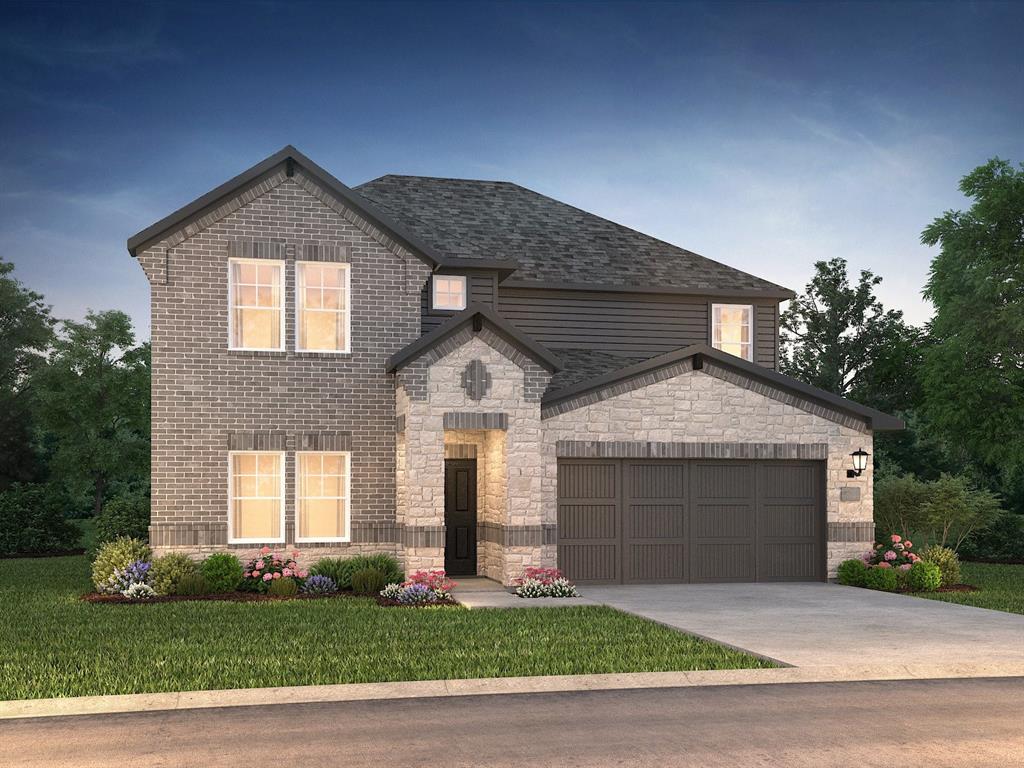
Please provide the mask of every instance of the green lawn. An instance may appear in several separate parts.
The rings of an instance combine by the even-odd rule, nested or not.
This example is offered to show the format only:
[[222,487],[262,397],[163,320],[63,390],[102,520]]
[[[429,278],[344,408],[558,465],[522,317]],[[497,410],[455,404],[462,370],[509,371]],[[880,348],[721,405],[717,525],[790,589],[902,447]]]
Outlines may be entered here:
[[144,605],[86,604],[77,597],[89,589],[88,563],[84,557],[0,560],[0,698],[6,699],[207,689],[481,677],[769,667],[770,663],[605,607],[544,608],[470,611],[459,608],[383,608],[366,598],[257,603],[183,602]]
[[1015,613],[1024,614],[1024,565],[1010,565],[979,563],[963,563],[961,578],[963,582],[978,587],[979,592],[954,592],[916,593],[916,596],[931,599]]

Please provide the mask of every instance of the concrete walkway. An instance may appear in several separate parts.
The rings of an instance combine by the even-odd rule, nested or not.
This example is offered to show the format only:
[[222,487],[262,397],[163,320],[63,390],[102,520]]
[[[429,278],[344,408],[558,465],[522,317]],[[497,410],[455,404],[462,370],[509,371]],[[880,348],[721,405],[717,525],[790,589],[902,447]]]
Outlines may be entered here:
[[589,599],[786,664],[802,667],[865,665],[917,664],[932,665],[963,663],[1024,665],[1024,616],[906,596],[822,583],[760,584],[657,585],[583,587],[580,592]]

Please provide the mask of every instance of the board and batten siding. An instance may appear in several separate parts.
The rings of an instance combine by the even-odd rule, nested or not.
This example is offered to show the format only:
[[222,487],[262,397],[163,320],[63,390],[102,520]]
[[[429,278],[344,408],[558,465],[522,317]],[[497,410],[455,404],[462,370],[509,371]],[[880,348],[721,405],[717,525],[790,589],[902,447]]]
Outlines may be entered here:
[[[632,357],[650,357],[693,344],[710,344],[710,298],[661,294],[638,294],[499,287],[497,311],[522,331],[551,349],[590,349]],[[777,352],[776,304],[755,304],[755,361],[766,367],[775,368]]]

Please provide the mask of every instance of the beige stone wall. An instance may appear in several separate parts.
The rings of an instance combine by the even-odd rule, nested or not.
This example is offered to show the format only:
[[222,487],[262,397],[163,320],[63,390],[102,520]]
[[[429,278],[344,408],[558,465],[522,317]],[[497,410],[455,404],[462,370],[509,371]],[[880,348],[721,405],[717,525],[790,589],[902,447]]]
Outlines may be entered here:
[[[846,472],[851,466],[850,453],[859,448],[872,451],[872,436],[869,430],[858,430],[809,413],[766,396],[735,385],[701,371],[688,371],[678,376],[643,387],[543,420],[543,465],[545,469],[541,509],[544,522],[557,521],[557,480],[556,443],[560,440],[586,441],[731,442],[827,444],[826,492],[827,520],[833,523],[872,522],[872,467],[859,478],[846,478]],[[864,550],[866,543],[828,542],[828,560],[830,576],[840,560]],[[857,501],[842,501],[842,488],[859,489]]]
[[[444,413],[505,413],[508,417],[508,430],[488,430],[479,445],[488,468],[485,482],[485,503],[480,508],[488,521],[507,526],[541,525],[545,476],[540,449],[541,422],[539,400],[526,398],[526,374],[523,369],[477,335],[432,364],[427,373],[427,399],[411,399],[399,383],[397,398],[398,413],[406,415],[406,471],[404,481],[408,502],[403,519],[407,526],[444,525],[444,440],[460,442],[466,430],[458,430],[446,439],[443,423]],[[507,556],[511,549],[489,543],[481,548],[486,576],[510,583],[521,574],[525,555],[518,551],[513,559]],[[491,388],[480,401],[472,400],[462,387],[462,373],[471,360],[481,360],[491,377]],[[418,556],[433,560],[430,567],[443,567],[443,547],[431,553],[419,549]],[[505,472],[495,469],[503,463]]]

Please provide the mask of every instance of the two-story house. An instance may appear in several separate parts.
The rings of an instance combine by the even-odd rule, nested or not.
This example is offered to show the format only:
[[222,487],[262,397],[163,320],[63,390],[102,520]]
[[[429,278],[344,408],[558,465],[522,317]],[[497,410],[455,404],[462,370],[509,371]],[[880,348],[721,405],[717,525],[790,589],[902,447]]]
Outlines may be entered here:
[[250,550],[261,544],[295,546],[305,558],[377,551],[396,554],[407,570],[444,567],[454,574],[482,574],[509,584],[527,565],[557,565],[579,582],[821,580],[873,541],[871,452],[873,431],[902,428],[899,420],[777,373],[779,303],[794,294],[779,286],[510,183],[388,175],[350,189],[292,147],[287,147],[127,241],[152,285],[153,418],[151,541],[156,551]]

